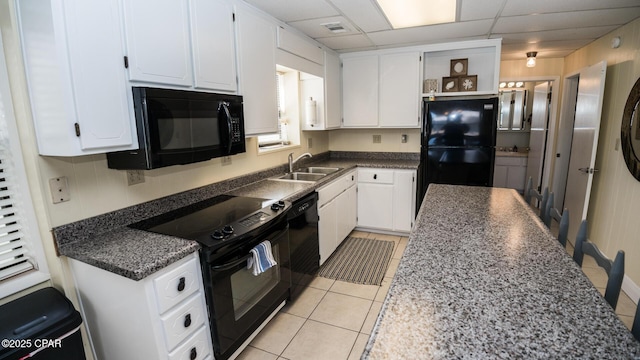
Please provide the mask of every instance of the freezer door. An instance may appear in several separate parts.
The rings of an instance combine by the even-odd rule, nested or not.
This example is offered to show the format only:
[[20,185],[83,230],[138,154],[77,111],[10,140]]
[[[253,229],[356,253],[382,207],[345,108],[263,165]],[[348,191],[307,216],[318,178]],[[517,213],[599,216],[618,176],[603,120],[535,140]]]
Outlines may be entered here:
[[422,144],[430,147],[437,146],[458,146],[469,147],[473,146],[482,147],[495,146],[497,99],[484,99],[480,100],[456,100],[429,102],[424,103],[425,112]]

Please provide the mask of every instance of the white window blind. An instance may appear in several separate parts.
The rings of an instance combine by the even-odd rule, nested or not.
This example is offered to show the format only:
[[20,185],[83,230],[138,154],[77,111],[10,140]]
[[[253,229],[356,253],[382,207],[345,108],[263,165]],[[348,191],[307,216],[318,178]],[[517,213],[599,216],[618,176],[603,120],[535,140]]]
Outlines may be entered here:
[[259,147],[260,146],[282,145],[283,143],[284,137],[282,133],[283,131],[283,127],[281,121],[280,121],[284,115],[285,111],[284,83],[284,73],[280,72],[276,72],[276,81],[277,87],[276,91],[278,108],[278,132],[273,134],[264,135],[260,135],[258,138]]
[[0,145],[0,281],[4,280],[21,273],[35,268],[35,262],[27,244],[22,226],[23,221],[20,216],[19,196],[16,194],[17,184],[11,179],[15,173],[10,156],[10,152],[5,144],[4,138]]

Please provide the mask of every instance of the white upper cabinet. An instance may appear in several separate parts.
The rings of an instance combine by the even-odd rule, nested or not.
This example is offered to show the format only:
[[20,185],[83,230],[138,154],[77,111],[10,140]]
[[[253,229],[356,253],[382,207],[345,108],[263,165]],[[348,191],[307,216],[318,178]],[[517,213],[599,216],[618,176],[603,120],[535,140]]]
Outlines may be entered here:
[[343,78],[343,127],[378,127],[378,86],[379,82],[378,75],[378,70],[379,64],[377,55],[363,56],[343,58],[342,62],[343,66],[342,72]]
[[80,0],[22,0],[17,2],[19,22],[27,79],[38,146],[40,155],[63,156],[75,156],[138,148],[135,126],[132,116],[131,93],[127,90],[126,75],[123,61],[124,57],[121,10],[119,1],[88,2]]
[[342,116],[342,96],[341,73],[341,66],[340,59],[337,55],[327,51],[325,51],[324,68],[324,82],[325,92],[324,96],[325,102],[325,129],[331,129],[340,128]]
[[350,56],[343,56],[343,112],[344,118],[343,127],[399,127],[403,128],[420,127],[420,103],[421,97],[420,88],[421,54],[417,51],[408,52]]
[[420,127],[420,110],[421,106],[420,85],[421,54],[417,52],[409,52],[405,53],[397,53],[380,55],[379,124],[382,127]]
[[278,123],[276,69],[276,25],[247,7],[238,5],[236,9],[238,57],[240,83],[240,94],[243,95],[244,107],[245,131],[246,136],[278,132]]
[[191,21],[193,53],[194,87],[201,89],[225,90],[235,92],[237,88],[236,64],[233,16],[233,8],[229,2],[218,0],[191,0]]
[[192,76],[189,25],[189,5],[187,0],[138,0],[124,2],[125,7],[126,34],[130,80],[171,85],[191,86],[193,82]]
[[277,27],[278,41],[278,48],[306,59],[318,64],[322,65],[324,61],[324,55],[321,47],[305,38],[281,27]]
[[230,3],[219,0],[138,0],[125,2],[126,41],[128,53],[129,77],[131,81],[182,87],[194,87],[199,89],[218,90],[232,92],[236,92],[235,46],[233,30],[233,10]]

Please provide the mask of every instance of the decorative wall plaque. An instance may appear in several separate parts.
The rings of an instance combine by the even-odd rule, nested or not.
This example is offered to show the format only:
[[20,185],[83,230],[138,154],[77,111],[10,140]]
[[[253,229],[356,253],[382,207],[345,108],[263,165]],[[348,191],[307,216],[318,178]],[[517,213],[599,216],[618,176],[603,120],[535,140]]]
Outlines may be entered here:
[[459,77],[443,77],[442,86],[442,91],[443,93],[448,92],[455,92],[459,91]]
[[468,67],[468,59],[453,59],[451,60],[450,69],[450,75],[451,77],[456,76],[463,76],[467,75]]

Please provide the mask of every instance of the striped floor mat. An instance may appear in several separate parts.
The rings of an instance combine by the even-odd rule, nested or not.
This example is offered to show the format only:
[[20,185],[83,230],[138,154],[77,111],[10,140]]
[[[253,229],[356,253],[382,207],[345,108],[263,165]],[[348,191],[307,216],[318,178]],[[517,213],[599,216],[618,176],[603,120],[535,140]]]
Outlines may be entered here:
[[380,240],[348,237],[336,251],[322,266],[317,276],[359,284],[372,285],[381,285],[384,276],[390,261],[393,252],[394,242]]

